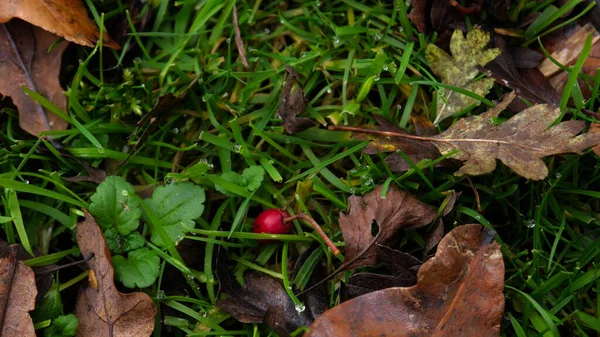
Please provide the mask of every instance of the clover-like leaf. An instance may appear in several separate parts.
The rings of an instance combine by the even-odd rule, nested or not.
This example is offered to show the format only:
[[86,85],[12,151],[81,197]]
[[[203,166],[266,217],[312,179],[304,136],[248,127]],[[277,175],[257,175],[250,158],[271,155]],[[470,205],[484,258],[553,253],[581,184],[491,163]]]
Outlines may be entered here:
[[[485,96],[493,86],[494,79],[489,78],[474,80],[479,72],[478,67],[484,66],[501,54],[501,50],[497,48],[485,49],[490,39],[489,34],[479,29],[473,29],[467,33],[466,39],[460,30],[456,30],[451,37],[450,48],[452,56],[433,44],[428,45],[425,52],[428,63],[433,72],[441,78],[442,83],[462,88],[481,96]],[[441,121],[477,102],[475,99],[446,88],[438,98],[437,102],[435,126]]]
[[[246,187],[247,183],[247,181],[242,176],[235,172],[226,172],[222,174],[219,177],[238,186],[245,187]],[[228,195],[229,191],[223,187],[217,184],[215,184],[215,189],[219,192],[223,194]]]
[[[188,228],[194,228],[195,224],[194,219],[198,218],[202,213],[204,208],[205,194],[202,188],[190,182],[184,182],[164,186],[160,186],[155,189],[152,197],[146,200],[147,204],[155,213],[159,219],[164,230],[165,230],[170,241],[175,242],[182,240],[184,235],[188,232]],[[152,242],[159,246],[167,245],[157,231],[153,231],[151,238]]]
[[70,337],[75,336],[77,328],[79,323],[75,315],[70,314],[60,316],[53,320],[51,326],[47,328],[44,332],[44,337]]
[[90,213],[94,216],[98,224],[105,229],[112,228],[116,228],[121,235],[127,235],[139,227],[139,220],[141,213],[138,201],[134,198],[135,192],[132,186],[121,177],[117,176],[110,176],[96,188],[96,192],[90,198],[92,202],[89,209]]
[[265,171],[261,166],[254,165],[247,168],[242,172],[242,176],[246,182],[246,187],[249,191],[253,191],[259,188],[264,179]]
[[137,287],[142,288],[152,285],[155,281],[159,274],[160,268],[160,259],[156,253],[146,248],[141,248],[129,253],[127,258],[120,255],[113,256],[113,265],[115,270],[116,278],[128,288],[133,288]]

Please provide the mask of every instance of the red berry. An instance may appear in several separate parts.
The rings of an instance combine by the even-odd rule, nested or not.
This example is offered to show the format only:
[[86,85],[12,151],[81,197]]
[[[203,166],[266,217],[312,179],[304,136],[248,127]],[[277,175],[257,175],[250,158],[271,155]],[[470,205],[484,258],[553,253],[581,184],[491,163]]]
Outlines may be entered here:
[[[292,231],[292,222],[284,222],[284,219],[290,217],[288,213],[282,210],[276,209],[268,209],[259,214],[259,216],[255,220],[253,227],[253,232],[256,233],[281,234],[286,234]],[[260,242],[269,242],[269,240],[260,240]]]

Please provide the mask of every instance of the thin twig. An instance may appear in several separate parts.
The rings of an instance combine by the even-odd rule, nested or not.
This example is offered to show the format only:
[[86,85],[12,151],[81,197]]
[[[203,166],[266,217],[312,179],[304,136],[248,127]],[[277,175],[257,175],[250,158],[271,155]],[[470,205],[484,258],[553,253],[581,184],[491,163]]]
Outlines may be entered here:
[[237,11],[237,8],[234,4],[233,13],[233,24],[236,44],[240,58],[246,70],[249,70],[250,67],[246,56],[244,43],[241,37],[241,32],[239,27]]
[[466,177],[468,181],[470,184],[475,196],[476,201],[477,211],[481,214],[483,214],[480,198],[477,190],[469,176],[467,175]]
[[299,214],[283,219],[284,222],[289,222],[298,219],[304,220],[312,225],[312,226],[318,233],[325,242],[329,248],[330,248],[334,255],[339,255],[340,253],[339,249],[338,249],[315,221],[314,219],[304,213],[299,213]]

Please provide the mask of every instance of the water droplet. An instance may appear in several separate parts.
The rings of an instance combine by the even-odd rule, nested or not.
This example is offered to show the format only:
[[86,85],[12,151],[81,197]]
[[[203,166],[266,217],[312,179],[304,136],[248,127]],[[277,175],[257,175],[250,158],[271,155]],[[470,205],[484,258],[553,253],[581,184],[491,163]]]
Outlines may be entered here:
[[340,42],[340,40],[338,36],[334,36],[333,39],[333,43],[335,44],[339,44]]
[[100,148],[98,148],[98,153],[105,153],[105,149],[102,147]]
[[358,173],[358,169],[356,168],[355,168],[349,171],[350,176],[351,175],[356,175]]
[[403,27],[399,27],[398,31],[402,33],[404,30],[404,28]]
[[121,193],[122,196],[128,196],[128,191],[126,190],[122,190]]
[[487,119],[487,124],[490,125],[494,125],[494,122],[493,117],[492,119],[491,117]]
[[388,71],[389,69],[388,65],[386,63],[382,68],[383,71]]
[[26,184],[29,184],[31,182],[28,180],[24,180],[25,185]]
[[266,33],[264,34],[269,34],[270,33],[270,29],[269,28],[265,28],[264,32]]
[[170,185],[174,183],[174,179],[170,177],[165,177],[164,181],[166,185]]
[[295,308],[298,313],[300,313],[304,311],[305,309],[305,305],[303,303],[299,303],[295,305]]
[[445,93],[444,88],[439,88],[438,91],[438,95],[442,97],[443,97]]
[[380,80],[380,77],[377,77],[373,80],[376,82]]
[[320,5],[321,7],[321,1],[317,0],[315,3],[315,5],[319,7]]
[[403,109],[402,108],[402,105],[401,104],[397,104],[396,108],[399,110]]
[[381,40],[382,36],[380,32],[376,32],[373,34],[373,38],[377,41]]
[[282,20],[281,18],[280,23],[283,24],[284,22],[283,18]]
[[557,172],[555,175],[556,178],[559,179],[563,176],[562,175],[560,172]]
[[328,88],[327,91],[328,94],[331,94],[332,93],[332,89],[330,88]]
[[207,101],[206,96],[202,96],[202,102],[206,102]]
[[235,144],[233,147],[233,151],[236,153],[241,153],[243,148],[242,149],[242,145],[238,144]]
[[231,42],[231,38],[227,38],[226,41],[228,44]]
[[352,194],[356,194],[356,189],[353,187],[352,186],[349,190],[350,193]]
[[190,273],[191,274],[186,274],[186,278],[191,281],[192,280],[194,280],[194,275]]
[[178,134],[179,133],[179,129],[177,128],[173,128],[172,131],[174,134]]
[[371,186],[375,183],[374,182],[373,178],[369,175],[364,175],[362,176],[361,177],[361,182],[363,186]]
[[491,70],[487,70],[486,72],[486,76],[489,77],[493,76],[492,75],[492,74]]
[[526,227],[530,228],[534,228],[536,225],[535,220],[531,219],[526,221],[525,222]]
[[156,297],[160,299],[164,298],[165,297],[165,293],[164,290],[158,290],[156,294]]

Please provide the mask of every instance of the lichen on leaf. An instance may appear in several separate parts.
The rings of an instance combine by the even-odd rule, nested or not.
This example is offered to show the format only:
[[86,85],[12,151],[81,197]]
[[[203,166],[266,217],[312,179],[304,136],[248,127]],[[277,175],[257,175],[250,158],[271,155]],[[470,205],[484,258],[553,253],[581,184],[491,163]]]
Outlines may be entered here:
[[[425,54],[427,61],[434,74],[440,77],[442,83],[461,88],[484,97],[494,85],[494,79],[488,78],[474,80],[479,72],[478,66],[481,68],[501,54],[501,50],[497,48],[485,49],[490,39],[489,34],[479,29],[473,29],[466,34],[466,38],[460,30],[456,30],[451,37],[450,46],[451,56],[441,49],[433,44],[427,46]],[[477,100],[473,98],[446,88],[437,100],[435,125],[458,112],[477,102]]]

